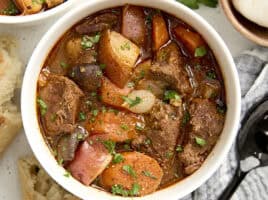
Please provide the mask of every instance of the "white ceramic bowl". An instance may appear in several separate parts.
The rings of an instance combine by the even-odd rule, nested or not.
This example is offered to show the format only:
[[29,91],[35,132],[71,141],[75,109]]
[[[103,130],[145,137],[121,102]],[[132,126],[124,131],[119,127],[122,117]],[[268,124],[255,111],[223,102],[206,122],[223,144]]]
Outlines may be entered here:
[[190,176],[181,181],[166,188],[144,197],[130,198],[131,199],[162,200],[167,198],[170,200],[176,200],[188,194],[193,191],[206,181],[216,170],[224,160],[235,138],[238,128],[240,113],[240,89],[237,71],[230,53],[223,41],[217,33],[204,19],[188,8],[174,1],[160,0],[144,0],[98,0],[88,2],[71,11],[63,17],[54,25],[50,29],[41,40],[34,52],[31,58],[25,73],[22,90],[22,100],[21,105],[24,128],[30,145],[35,155],[48,173],[52,177],[61,185],[66,189],[82,199],[107,199],[111,200],[120,199],[127,199],[122,197],[114,196],[109,193],[90,187],[86,187],[72,177],[67,178],[64,176],[65,170],[59,166],[53,156],[50,152],[41,134],[37,120],[36,101],[36,96],[37,80],[42,66],[48,54],[64,33],[76,23],[85,17],[100,10],[112,7],[121,6],[127,3],[161,9],[181,19],[189,24],[197,30],[205,39],[213,51],[219,63],[224,78],[226,91],[226,97],[228,110],[226,115],[226,119],[223,131],[215,147],[199,170]]
[[66,11],[77,3],[77,0],[69,0],[55,7],[48,10],[47,11],[29,15],[21,16],[6,16],[0,15],[0,24],[4,24],[27,25],[36,25],[40,24],[46,20],[50,19],[64,13],[64,11]]

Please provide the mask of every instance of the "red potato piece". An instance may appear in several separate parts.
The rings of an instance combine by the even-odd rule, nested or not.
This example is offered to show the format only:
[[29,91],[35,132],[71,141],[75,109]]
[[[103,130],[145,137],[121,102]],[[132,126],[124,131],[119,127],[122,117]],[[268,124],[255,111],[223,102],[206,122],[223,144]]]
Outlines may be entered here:
[[203,46],[206,44],[202,37],[197,33],[185,28],[181,26],[177,26],[174,30],[174,33],[177,39],[183,43],[189,52],[193,55],[195,54],[195,49],[199,47]]
[[146,34],[145,17],[143,9],[140,7],[127,5],[127,6],[124,7],[122,16],[122,29],[121,31],[123,35],[140,46],[144,46],[146,39]]
[[137,116],[133,114],[129,113],[119,112],[120,113],[116,114],[113,112],[108,111],[104,113],[102,112],[98,114],[94,122],[90,122],[86,125],[86,129],[90,132],[94,134],[102,134],[106,135],[106,139],[108,139],[117,142],[123,142],[130,139],[134,139],[138,137],[138,135],[135,129],[136,123],[140,121],[139,120]]
[[[88,141],[84,141],[80,146],[76,152],[74,160],[69,164],[68,169],[74,178],[75,178],[87,186],[91,184],[99,174],[101,174],[104,169],[108,166],[112,159],[111,155],[100,141],[98,141],[91,137],[90,138],[89,136]],[[90,140],[92,142],[87,142]]]
[[[140,186],[139,197],[153,192],[159,187],[163,174],[163,172],[156,160],[144,154],[137,152],[125,152],[121,154],[123,155],[124,161],[120,163],[110,165],[109,168],[104,170],[100,177],[100,182],[103,187],[110,190],[112,186],[116,184],[121,185],[126,189],[129,190],[131,189],[133,184],[136,183]],[[126,165],[131,166],[136,176],[134,177],[129,174],[122,168]]]
[[99,47],[99,51],[98,56],[99,62],[106,65],[105,72],[108,78],[119,87],[123,88],[128,81],[132,74],[133,69],[138,58],[140,54],[140,48],[132,42],[120,34],[114,31],[106,30],[102,35],[100,40]]
[[122,96],[127,96],[131,90],[131,88],[125,87],[122,89],[118,87],[114,84],[108,79],[104,77],[103,77],[101,86],[100,91],[102,102],[103,102],[109,105],[119,107],[123,107],[120,105],[122,105],[124,101],[123,102]]
[[169,38],[169,34],[167,28],[166,23],[164,19],[161,15],[154,15],[153,18],[152,23],[153,41],[153,50],[156,51],[163,45],[168,42]]

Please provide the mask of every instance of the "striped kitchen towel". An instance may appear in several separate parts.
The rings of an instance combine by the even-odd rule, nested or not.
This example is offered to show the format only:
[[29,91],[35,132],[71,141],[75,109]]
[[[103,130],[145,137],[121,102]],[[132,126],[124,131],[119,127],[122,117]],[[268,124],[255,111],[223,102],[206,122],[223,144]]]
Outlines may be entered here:
[[[242,103],[241,120],[243,119],[246,113],[251,107],[253,105],[258,102],[264,97],[268,95],[268,48],[258,47],[247,51],[235,58],[235,62],[238,70],[241,85]],[[186,196],[183,200],[217,200],[221,193],[232,179],[237,166],[237,161],[235,151],[235,146],[234,144],[225,161],[221,166],[209,180],[190,195]],[[233,196],[231,200],[268,200],[268,167],[264,167],[252,171],[247,175]]]

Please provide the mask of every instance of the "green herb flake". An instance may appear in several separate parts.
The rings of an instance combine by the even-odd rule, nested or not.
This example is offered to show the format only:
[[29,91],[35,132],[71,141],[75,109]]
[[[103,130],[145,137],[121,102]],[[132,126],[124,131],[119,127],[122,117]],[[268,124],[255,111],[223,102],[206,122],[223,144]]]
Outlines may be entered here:
[[135,196],[139,195],[139,191],[141,190],[141,186],[137,183],[134,183],[132,186],[131,190],[129,192],[129,196]]
[[44,116],[46,113],[48,108],[45,102],[39,97],[37,100],[37,102],[40,108],[41,115]]
[[199,137],[195,137],[195,140],[196,144],[197,144],[202,147],[206,145],[206,141],[203,139]]
[[133,166],[127,165],[123,165],[122,169],[126,172],[133,177],[137,177],[136,173],[132,167]]
[[69,171],[66,171],[64,175],[65,177],[69,178],[71,175]]
[[186,110],[183,117],[182,121],[182,125],[184,126],[189,122],[191,117],[189,112],[190,111]]
[[102,71],[103,70],[106,68],[106,64],[99,64],[99,65]]
[[53,113],[50,118],[51,120],[51,122],[55,122],[57,118],[57,117],[56,113]]
[[183,147],[181,145],[177,145],[175,150],[178,152],[183,152]]
[[145,126],[145,124],[138,122],[135,124],[135,129],[139,131],[140,131],[144,130]]
[[94,36],[91,36],[85,35],[82,37],[81,44],[82,48],[85,50],[93,47],[93,45],[99,42],[100,38],[100,34],[99,33]]
[[110,140],[105,140],[107,141],[103,141],[103,144],[110,154],[114,154],[115,152],[116,143]]
[[84,140],[85,139],[85,135],[82,133],[77,133],[77,139],[80,140]]
[[151,139],[147,138],[144,142],[145,145],[150,145],[152,143]]
[[80,112],[79,115],[79,121],[85,121],[86,119],[86,114],[82,112]]
[[152,175],[150,171],[142,171],[143,175],[144,175],[151,178],[156,180],[157,178],[156,177]]
[[124,124],[121,124],[120,128],[123,130],[127,131],[129,129],[128,125]]
[[70,66],[68,64],[62,61],[61,60],[60,65],[63,69],[66,69]]
[[111,161],[115,164],[120,163],[124,160],[123,156],[119,153],[115,153],[114,158],[113,156],[113,161]]
[[91,96],[94,97],[98,96],[97,95],[97,93],[95,92],[91,92]]
[[102,77],[103,74],[102,71],[98,70],[96,72],[96,77]]
[[61,167],[63,164],[64,160],[61,158],[58,159],[58,163]]
[[172,90],[169,90],[165,91],[164,95],[164,99],[165,101],[175,99],[176,100],[180,100],[181,99],[179,95],[176,91]]
[[129,144],[125,144],[124,143],[123,148],[128,151],[129,150],[131,150],[131,148]]
[[121,185],[116,184],[112,186],[111,189],[112,194],[117,195],[121,195],[125,197],[127,197],[129,195],[129,191],[125,189],[124,189],[122,185]]
[[128,82],[127,85],[128,88],[134,88],[135,84],[134,82]]
[[206,55],[207,54],[207,50],[206,47],[202,46],[195,49],[195,51],[194,56],[197,57],[202,57]]
[[99,111],[98,109],[94,109],[91,111],[93,116],[96,117],[98,115]]
[[126,96],[122,96],[122,99],[128,104],[130,108],[135,106],[142,102],[142,99],[139,97],[134,98],[136,99],[131,99]]
[[13,15],[18,15],[20,12],[12,0],[10,0],[7,7],[5,9],[1,10],[0,9],[0,14],[7,15],[11,15],[15,16]]
[[210,71],[206,73],[206,77],[209,79],[216,79],[217,78],[215,72],[214,71]]
[[166,158],[170,159],[173,155],[173,152],[169,151],[167,151],[165,155],[166,157]]
[[130,46],[129,42],[125,42],[124,44],[120,46],[120,49],[124,51],[125,50],[130,50]]

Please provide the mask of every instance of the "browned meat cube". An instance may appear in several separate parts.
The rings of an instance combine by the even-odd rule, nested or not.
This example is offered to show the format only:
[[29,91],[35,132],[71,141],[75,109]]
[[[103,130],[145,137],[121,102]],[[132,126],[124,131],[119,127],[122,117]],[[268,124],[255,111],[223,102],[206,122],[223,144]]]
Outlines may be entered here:
[[41,113],[42,115],[41,119],[47,134],[52,135],[56,135],[65,132],[70,133],[76,127],[72,126],[76,123],[75,122],[78,108],[80,99],[83,95],[83,93],[75,83],[67,78],[63,76],[55,75],[49,75],[46,85],[40,89],[39,93],[39,97],[38,101],[41,101],[43,106],[41,108],[46,108],[45,112]]
[[177,90],[181,93],[191,93],[192,91],[187,72],[185,68],[184,69],[184,64],[182,55],[177,46],[175,43],[170,43],[169,45],[163,48],[157,52],[157,57],[156,62],[152,65],[151,70],[152,75],[154,79],[165,81],[170,84],[170,86]]
[[210,101],[206,99],[195,99],[191,102],[189,111],[191,119],[189,123],[192,128],[189,134],[188,141],[183,146],[183,152],[179,153],[179,160],[183,165],[185,174],[190,174],[199,168],[215,144],[223,128],[224,122],[224,116],[217,111],[216,103]]

